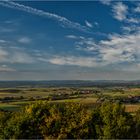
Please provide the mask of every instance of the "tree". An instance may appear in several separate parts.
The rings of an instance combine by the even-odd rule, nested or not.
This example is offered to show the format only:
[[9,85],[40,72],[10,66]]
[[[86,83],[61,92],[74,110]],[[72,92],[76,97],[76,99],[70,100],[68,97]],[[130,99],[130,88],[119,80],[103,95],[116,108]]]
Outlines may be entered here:
[[101,128],[100,133],[101,131],[100,136],[101,138],[114,139],[120,138],[118,139],[126,138],[130,138],[131,131],[132,119],[131,115],[125,112],[125,107],[118,103],[112,103],[106,102],[102,104],[100,108],[100,114],[102,121]]
[[140,109],[135,113],[134,118],[134,120],[135,124],[133,128],[134,128],[135,131],[132,132],[135,134],[135,138],[140,139]]
[[11,116],[11,113],[9,112],[0,111],[0,139],[4,139],[4,134],[5,136],[4,132],[5,134],[4,128],[5,130],[5,126],[7,126],[7,124]]

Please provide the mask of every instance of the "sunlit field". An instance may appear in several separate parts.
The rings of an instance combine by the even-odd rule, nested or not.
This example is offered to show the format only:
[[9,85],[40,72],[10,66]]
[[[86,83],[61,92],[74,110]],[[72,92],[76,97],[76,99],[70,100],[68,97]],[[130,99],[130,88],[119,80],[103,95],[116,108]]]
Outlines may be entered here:
[[[134,112],[138,109],[140,104],[138,103],[140,102],[139,98],[135,100],[136,96],[136,98],[140,96],[140,88],[112,88],[108,89],[102,88],[87,88],[89,87],[83,88],[67,88],[63,87],[65,88],[1,88],[0,91],[0,109],[14,111],[14,110],[18,111],[21,107],[32,103],[36,101],[43,100],[47,101],[50,103],[73,103],[71,102],[81,103],[88,107],[88,106],[91,108],[98,104],[102,103],[103,101],[118,102],[123,103],[126,107],[126,111],[129,112]],[[130,99],[133,97],[134,99]],[[124,101],[126,100],[127,102]]]

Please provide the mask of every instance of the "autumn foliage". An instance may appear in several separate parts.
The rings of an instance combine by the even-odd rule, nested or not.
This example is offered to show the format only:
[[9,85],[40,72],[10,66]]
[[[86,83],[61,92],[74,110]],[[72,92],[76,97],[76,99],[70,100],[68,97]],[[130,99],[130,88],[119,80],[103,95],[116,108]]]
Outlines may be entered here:
[[106,102],[91,109],[87,109],[81,104],[76,103],[58,104],[51,104],[45,101],[37,102],[33,104],[27,106],[20,112],[6,112],[0,111],[0,138],[3,139],[109,139],[140,138],[140,110],[134,116],[129,113],[125,112],[124,106],[120,104]]

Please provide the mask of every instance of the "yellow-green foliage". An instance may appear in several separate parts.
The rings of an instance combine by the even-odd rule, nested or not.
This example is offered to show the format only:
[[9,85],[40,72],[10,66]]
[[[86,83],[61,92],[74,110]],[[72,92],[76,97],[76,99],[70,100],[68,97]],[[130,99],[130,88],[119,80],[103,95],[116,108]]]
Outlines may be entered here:
[[1,130],[0,137],[2,139],[99,139],[101,138],[106,139],[133,138],[138,138],[138,134],[134,133],[135,129],[140,127],[135,124],[140,120],[139,114],[135,120],[130,114],[125,112],[125,108],[119,104],[111,103],[107,102],[91,110],[87,110],[84,106],[78,103],[56,104],[51,104],[45,101],[40,101],[42,102],[37,102],[27,106],[20,112],[12,113],[5,112],[1,112],[0,117],[0,132]]
[[102,124],[103,122],[101,130],[102,132],[101,138],[109,139],[124,138],[129,138],[130,136],[128,135],[131,129],[131,122],[130,120],[132,119],[130,115],[129,114],[125,112],[125,107],[118,103],[117,104],[115,103],[111,103],[113,104],[106,102],[102,104],[100,110],[100,115],[102,119]]

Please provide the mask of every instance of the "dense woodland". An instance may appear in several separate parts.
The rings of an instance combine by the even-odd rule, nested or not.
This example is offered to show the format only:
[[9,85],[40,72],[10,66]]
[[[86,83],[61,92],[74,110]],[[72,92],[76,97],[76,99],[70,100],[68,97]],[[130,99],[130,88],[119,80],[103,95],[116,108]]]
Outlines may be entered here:
[[140,138],[140,110],[132,114],[132,113],[125,112],[125,108],[122,104],[118,103],[103,102],[103,103],[91,109],[85,108],[82,104],[76,103],[51,104],[46,101],[41,101],[34,103],[24,107],[21,111],[16,112],[0,111],[0,139],[114,139],[118,139],[126,138],[124,139],[133,138]]

